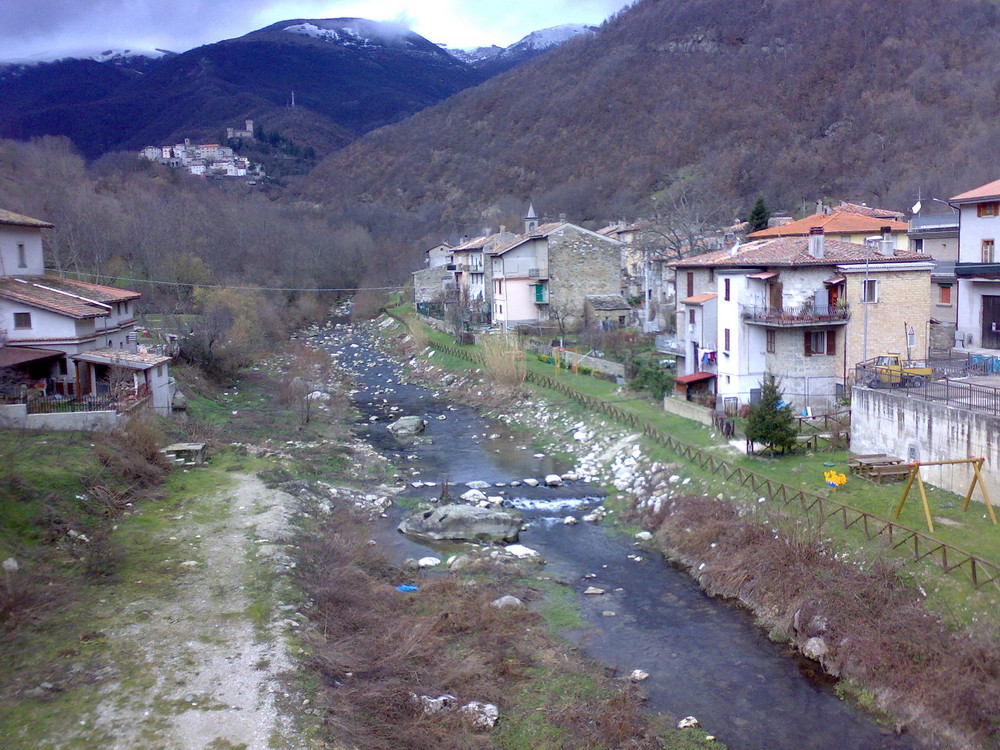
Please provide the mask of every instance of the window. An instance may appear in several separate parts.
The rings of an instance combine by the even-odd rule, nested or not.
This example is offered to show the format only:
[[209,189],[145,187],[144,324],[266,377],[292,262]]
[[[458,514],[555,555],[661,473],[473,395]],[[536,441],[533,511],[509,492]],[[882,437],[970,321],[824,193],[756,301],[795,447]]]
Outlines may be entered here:
[[730,298],[731,279],[725,277],[724,282],[724,300],[729,302]]
[[159,364],[156,368],[156,377],[158,378],[162,377],[163,371],[163,366]]
[[977,205],[977,217],[996,217],[1000,212],[1000,202],[992,202],[981,203]]
[[687,289],[687,297],[694,296],[694,273],[689,271],[686,275]]
[[502,280],[497,280],[496,283],[496,292],[498,295],[502,295],[503,291],[502,284]]
[[766,330],[766,353],[776,353],[776,331],[768,329],[770,330]]
[[879,280],[870,279],[867,281],[862,281],[862,292],[861,301],[864,303],[877,303],[879,300]]
[[983,239],[981,245],[981,254],[983,263],[993,263],[995,256],[994,249],[995,251],[995,241],[992,239]]
[[22,242],[17,245],[18,261],[18,268],[25,268],[27,267],[25,246]]
[[724,330],[724,344],[723,348],[727,353],[730,349],[731,338],[730,335],[730,329],[726,328]]
[[59,374],[64,376],[68,374],[68,364],[67,359],[63,358],[58,360],[58,370]]
[[710,284],[714,283],[715,279],[715,273],[714,268],[710,268],[708,271],[708,283]]
[[26,312],[16,312],[13,314],[14,320],[14,329],[29,329],[32,327],[31,320],[31,314]]
[[921,237],[917,239],[912,239],[911,242],[912,245],[911,250],[916,253],[924,253],[924,241]]
[[836,335],[835,331],[819,330],[821,331],[804,331],[804,350],[805,356],[828,355],[832,355],[836,354]]
[[938,304],[945,305],[952,305],[951,290],[952,292],[951,286],[940,285],[939,288],[939,300]]
[[694,325],[695,323],[695,310],[693,309],[689,309],[689,324]]

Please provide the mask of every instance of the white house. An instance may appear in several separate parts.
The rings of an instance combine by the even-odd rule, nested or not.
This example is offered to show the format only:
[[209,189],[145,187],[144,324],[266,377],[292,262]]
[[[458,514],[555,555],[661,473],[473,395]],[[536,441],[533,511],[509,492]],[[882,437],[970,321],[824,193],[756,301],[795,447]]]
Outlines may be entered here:
[[950,198],[949,202],[959,210],[959,250],[955,273],[958,285],[958,309],[956,341],[967,348],[1000,349],[1000,259],[995,248],[1000,238],[1000,179]]
[[[160,413],[169,414],[172,396],[167,369],[168,357],[137,352],[135,329],[138,292],[45,275],[41,231],[53,227],[49,223],[0,209],[0,338],[3,352],[0,361],[30,374],[37,392],[75,397],[100,394],[109,388],[112,373],[123,369],[132,373],[133,395],[150,396],[152,406]],[[128,378],[117,378],[116,386]]]

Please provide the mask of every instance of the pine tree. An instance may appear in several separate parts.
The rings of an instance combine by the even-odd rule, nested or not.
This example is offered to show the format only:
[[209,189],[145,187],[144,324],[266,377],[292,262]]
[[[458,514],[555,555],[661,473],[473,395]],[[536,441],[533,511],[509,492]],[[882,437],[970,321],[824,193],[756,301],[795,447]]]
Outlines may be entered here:
[[778,449],[783,453],[794,446],[796,437],[795,420],[793,412],[783,401],[783,395],[778,381],[772,373],[766,373],[761,384],[761,401],[757,404],[751,405],[746,426],[746,436],[749,441],[766,445],[772,454]]
[[750,212],[748,219],[749,227],[748,232],[754,232],[767,228],[770,217],[770,212],[765,203],[763,198],[759,197]]

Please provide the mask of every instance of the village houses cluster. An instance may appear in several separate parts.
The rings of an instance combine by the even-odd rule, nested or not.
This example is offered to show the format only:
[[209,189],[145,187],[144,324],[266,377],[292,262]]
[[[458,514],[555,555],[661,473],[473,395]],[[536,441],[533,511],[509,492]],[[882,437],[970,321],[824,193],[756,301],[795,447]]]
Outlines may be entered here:
[[[263,169],[260,165],[250,162],[246,157],[238,156],[231,147],[213,143],[209,144],[192,144],[191,139],[185,138],[184,142],[180,144],[144,147],[138,154],[142,157],[173,168],[183,168],[196,175],[223,177],[244,177],[261,178],[265,176]],[[244,129],[227,128],[227,139],[254,140],[254,120],[246,120]]]

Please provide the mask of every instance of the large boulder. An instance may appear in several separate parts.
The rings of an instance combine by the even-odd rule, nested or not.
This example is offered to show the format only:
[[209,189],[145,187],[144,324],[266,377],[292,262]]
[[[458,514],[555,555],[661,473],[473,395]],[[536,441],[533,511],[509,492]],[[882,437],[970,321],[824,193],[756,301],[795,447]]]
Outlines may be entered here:
[[404,416],[393,422],[388,425],[388,429],[397,437],[413,436],[423,431],[425,427],[426,423],[424,419],[418,416]]
[[399,531],[409,536],[437,541],[446,540],[475,541],[516,541],[521,527],[520,520],[512,514],[502,511],[470,505],[447,505],[408,517],[398,527]]

